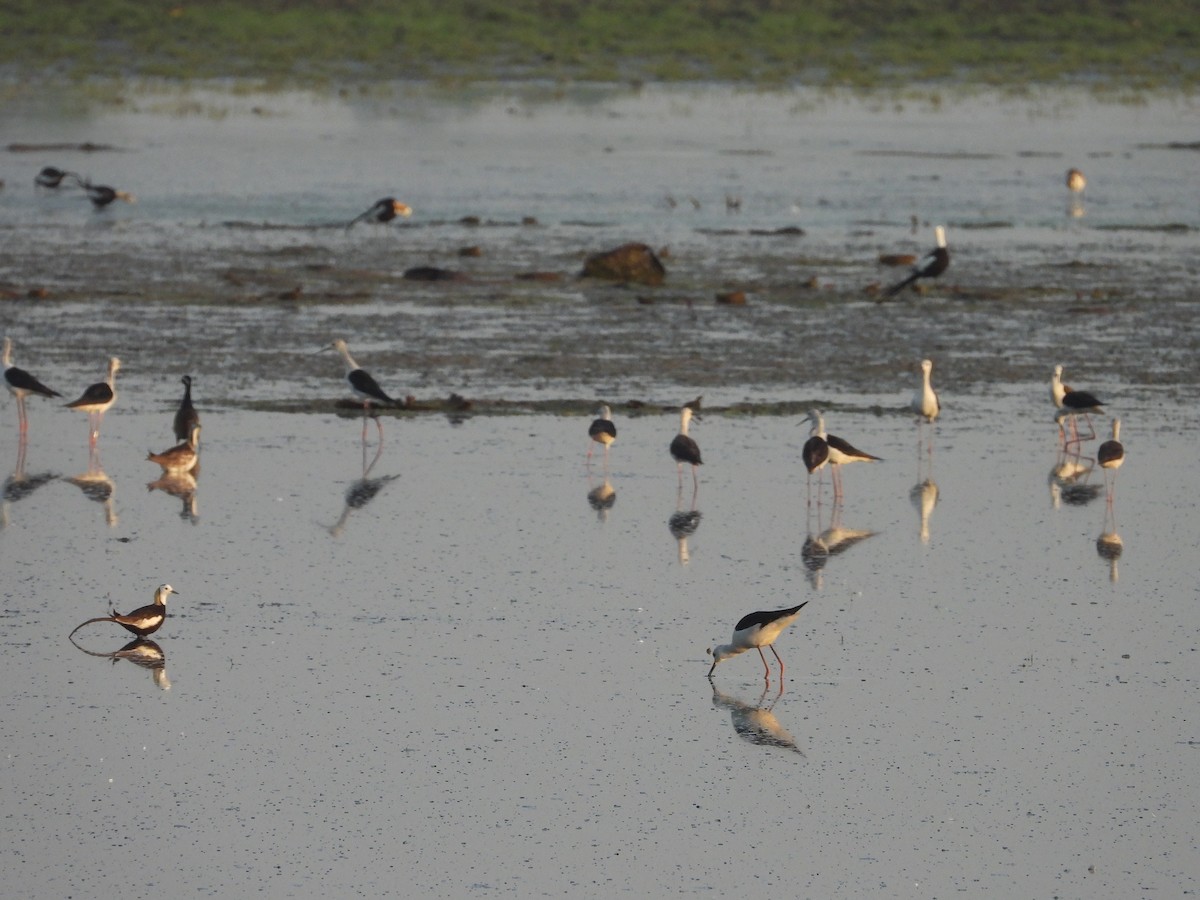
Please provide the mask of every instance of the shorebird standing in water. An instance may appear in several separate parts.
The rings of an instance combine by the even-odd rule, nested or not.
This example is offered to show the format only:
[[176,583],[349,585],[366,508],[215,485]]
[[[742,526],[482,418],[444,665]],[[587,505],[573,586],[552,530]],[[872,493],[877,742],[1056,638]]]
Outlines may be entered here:
[[[1112,438],[1101,444],[1097,451],[1097,462],[1105,471],[1105,478],[1107,489],[1107,503],[1112,505],[1115,489],[1116,470],[1120,468],[1125,458],[1124,448],[1119,438],[1121,421],[1115,417],[1112,421]],[[1111,482],[1109,472],[1112,473]]]
[[2,362],[6,387],[16,400],[19,423],[19,434],[22,439],[27,435],[28,425],[25,398],[32,393],[48,398],[61,397],[61,394],[47,387],[31,374],[11,363],[12,340],[6,336],[3,342],[3,351]]
[[[911,400],[910,407],[917,416],[918,436],[920,443],[920,429],[923,424],[933,425],[940,413],[940,399],[931,384],[931,373],[933,364],[931,360],[927,359],[921,361],[922,379],[922,385],[916,392]],[[932,453],[932,432],[929,441],[929,452]]]
[[191,393],[192,385],[192,379],[190,375],[184,375],[181,380],[185,390],[178,409],[173,420],[173,428],[176,439],[183,442],[188,439],[193,426],[199,426],[199,416],[193,404]]
[[74,173],[51,166],[46,166],[40,170],[34,179],[36,185],[43,188],[54,189],[60,187],[64,179],[71,179],[80,184],[79,176]]
[[110,615],[87,620],[76,627],[70,634],[69,638],[86,625],[99,622],[115,622],[141,638],[158,631],[165,621],[167,597],[171,594],[179,594],[168,584],[163,584],[157,588],[152,604],[139,608],[128,614],[117,614],[114,608],[110,610]]
[[115,378],[121,364],[117,357],[111,357],[109,363],[107,381],[96,383],[88,387],[80,398],[66,405],[70,408],[86,412],[89,417],[89,443],[93,448],[97,443],[101,421],[105,412],[115,403],[117,396],[115,389]]
[[702,465],[701,453],[697,442],[688,435],[688,425],[694,413],[690,406],[685,405],[681,411],[680,431],[672,441],[669,447],[669,452],[677,463],[677,471],[680,484],[682,484],[682,465],[686,463],[692,466],[694,488],[698,488],[697,466]]
[[761,647],[769,646],[780,665],[780,683],[783,679],[784,662],[772,645],[780,634],[798,618],[801,609],[806,605],[807,601],[795,607],[773,611],[759,611],[746,615],[735,625],[731,643],[713,647],[708,651],[714,660],[707,677],[711,678],[718,662],[753,648],[757,649],[764,664],[765,677],[769,682],[770,670]]
[[[385,393],[372,376],[358,365],[350,355],[346,341],[340,338],[334,340],[326,349],[334,349],[342,355],[346,370],[346,379],[353,393],[362,401],[363,411],[363,441],[366,442],[366,418],[370,413],[373,404],[381,404],[394,407],[400,405],[395,400]],[[375,418],[381,441],[383,436],[382,425],[376,414]]]
[[822,413],[814,409],[808,411],[803,421],[813,422],[810,437],[802,449],[802,457],[809,475],[828,464],[831,468],[831,479],[833,483],[835,503],[842,501],[843,495],[840,469],[841,465],[857,462],[879,461],[880,458],[860,450],[841,438],[826,433]]
[[[588,434],[591,442],[598,443],[604,446],[604,461],[606,469],[608,464],[609,447],[615,440],[617,436],[617,430],[612,421],[610,406],[602,405],[596,412],[596,417],[589,427]],[[586,458],[589,464],[594,447],[590,442]]]
[[131,193],[115,189],[105,185],[94,185],[90,182],[83,182],[81,186],[85,192],[88,198],[96,209],[103,209],[115,201],[118,200],[132,204],[136,202],[136,197]]
[[181,444],[159,453],[149,452],[146,459],[160,465],[164,472],[170,474],[179,474],[191,472],[195,469],[198,461],[200,432],[202,427],[196,422],[192,427],[187,440]]

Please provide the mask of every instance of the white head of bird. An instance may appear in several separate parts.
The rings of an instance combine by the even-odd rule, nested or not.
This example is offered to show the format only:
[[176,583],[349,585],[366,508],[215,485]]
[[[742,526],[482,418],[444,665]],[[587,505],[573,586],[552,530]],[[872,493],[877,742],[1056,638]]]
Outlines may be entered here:
[[823,419],[823,413],[817,409],[809,409],[801,422],[812,422],[812,427],[811,432],[813,435],[824,436],[825,431]]
[[166,606],[168,594],[179,594],[174,590],[170,584],[161,584],[156,590],[154,600],[155,605]]
[[680,433],[687,434],[689,423],[693,417],[693,412],[692,408],[688,406],[684,406],[681,411],[681,416]]
[[943,248],[943,249],[947,247],[945,232],[944,226],[939,225],[935,227],[935,235],[938,248]]

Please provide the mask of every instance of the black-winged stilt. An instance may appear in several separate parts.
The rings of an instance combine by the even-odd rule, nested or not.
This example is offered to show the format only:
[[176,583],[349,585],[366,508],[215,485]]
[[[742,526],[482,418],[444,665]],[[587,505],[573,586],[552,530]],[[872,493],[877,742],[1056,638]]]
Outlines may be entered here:
[[412,213],[412,208],[408,205],[397,200],[393,197],[386,197],[379,200],[371,207],[346,224],[346,230],[361,221],[368,220],[379,223],[387,223],[398,217],[408,218]]
[[[603,405],[596,410],[596,417],[589,427],[588,434],[591,441],[603,445],[605,466],[608,462],[609,445],[614,442],[617,436],[617,430],[612,420],[610,406]],[[587,454],[587,461],[590,461],[594,447],[590,442]]]
[[769,681],[770,669],[761,648],[765,646],[770,647],[780,665],[780,680],[782,684],[785,664],[772,645],[780,634],[798,618],[801,609],[806,605],[808,601],[792,608],[772,611],[759,611],[746,615],[736,624],[730,644],[717,645],[708,651],[714,660],[707,677],[711,678],[718,662],[752,649],[757,649],[764,664],[765,679]]
[[70,408],[86,412],[89,417],[89,442],[92,447],[96,444],[103,415],[116,402],[115,378],[121,364],[117,357],[111,357],[109,363],[108,372],[106,381],[96,383],[88,387],[79,398],[66,405]]
[[147,459],[160,465],[165,473],[187,473],[194,469],[198,461],[201,425],[194,423],[186,441],[160,453],[149,452]]
[[820,410],[809,410],[803,421],[809,421],[813,423],[810,437],[802,451],[802,457],[810,475],[827,463],[831,466],[831,478],[833,482],[835,502],[843,497],[840,471],[839,466],[855,462],[880,461],[879,457],[858,449],[840,437],[826,433],[823,418]]
[[12,340],[6,336],[3,342],[2,364],[4,368],[4,379],[8,390],[16,400],[19,422],[19,434],[23,437],[27,434],[28,426],[25,399],[29,394],[36,394],[47,398],[62,397],[59,393],[47,387],[31,374],[11,363]]
[[682,465],[686,463],[692,466],[694,487],[698,487],[697,467],[703,464],[700,449],[695,440],[688,435],[688,427],[693,415],[693,409],[686,405],[681,409],[680,424],[680,430],[669,445],[669,453],[677,463],[677,471],[680,483],[682,483]]
[[[326,349],[336,350],[342,355],[346,370],[346,379],[354,394],[362,401],[363,411],[363,440],[366,440],[366,417],[369,413],[373,403],[390,406],[399,406],[398,402],[385,393],[372,376],[358,365],[350,354],[345,340],[339,338],[334,340]],[[382,440],[382,425],[376,415],[376,423]]]
[[69,638],[86,625],[99,622],[114,622],[142,638],[157,631],[165,621],[167,597],[171,594],[179,594],[168,584],[162,584],[156,590],[153,603],[139,608],[128,614],[123,615],[116,613],[115,609],[110,609],[110,615],[87,620],[79,625],[70,633]]
[[[1094,395],[1086,391],[1072,389],[1065,385],[1060,408],[1055,413],[1055,421],[1059,426],[1064,438],[1064,447],[1074,442],[1077,446],[1081,441],[1094,439],[1096,435],[1090,416],[1091,413],[1103,414],[1103,403]],[[1079,434],[1076,417],[1083,414],[1090,433],[1084,437]],[[1066,441],[1062,420],[1071,417],[1073,438]]]
[[923,278],[935,278],[939,276],[948,268],[950,257],[947,247],[944,227],[940,225],[935,228],[937,247],[917,261],[908,277],[887,289],[885,293],[888,297],[894,296],[910,285]]
[[[1108,487],[1107,494],[1108,504],[1112,503],[1115,484],[1115,474],[1124,462],[1125,454],[1124,448],[1119,438],[1121,422],[1119,418],[1113,418],[1112,423],[1112,437],[1100,445],[1097,451],[1097,462],[1105,471],[1105,480]],[[1109,477],[1110,470],[1113,473],[1111,483]]]
[[192,387],[192,379],[190,375],[184,375],[181,381],[185,388],[180,404],[173,421],[173,428],[176,439],[180,441],[186,441],[189,437],[193,426],[199,425],[199,416],[193,404],[191,393]]

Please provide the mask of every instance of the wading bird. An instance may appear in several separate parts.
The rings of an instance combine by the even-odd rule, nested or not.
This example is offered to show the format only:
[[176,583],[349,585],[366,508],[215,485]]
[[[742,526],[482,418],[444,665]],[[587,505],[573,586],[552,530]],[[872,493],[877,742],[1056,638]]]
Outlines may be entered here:
[[192,428],[186,441],[160,453],[149,452],[146,459],[160,465],[165,473],[178,474],[191,472],[195,468],[198,461],[201,426],[197,422]]
[[[617,430],[611,419],[611,411],[609,406],[603,405],[596,412],[596,417],[589,427],[588,434],[592,442],[601,444],[604,448],[604,460],[607,467],[609,446],[614,442],[617,436]],[[590,442],[586,458],[589,463],[594,448]]]
[[[328,347],[321,349],[334,349],[342,355],[346,370],[346,379],[353,393],[362,401],[363,411],[363,440],[366,441],[366,418],[370,411],[373,403],[391,406],[399,405],[395,400],[385,393],[372,376],[358,365],[351,356],[345,340],[339,338],[334,340]],[[382,441],[382,426],[377,415],[376,423]]]
[[[1112,423],[1112,438],[1101,444],[1097,451],[1097,462],[1105,471],[1105,477],[1108,488],[1107,494],[1108,504],[1112,503],[1115,486],[1116,470],[1120,468],[1124,461],[1125,455],[1124,448],[1119,438],[1121,422],[1119,418],[1113,418]],[[1112,480],[1109,484],[1109,471],[1112,471]]]
[[52,189],[58,188],[62,183],[64,179],[71,179],[80,184],[79,176],[74,173],[57,168],[53,166],[46,166],[40,170],[34,179],[36,185],[40,187]]
[[89,182],[84,182],[80,185],[95,208],[101,209],[118,200],[132,204],[136,202],[136,197],[131,193],[114,189],[105,185],[94,185]]
[[111,357],[109,363],[108,374],[105,382],[98,382],[88,387],[79,399],[67,404],[67,407],[89,413],[89,444],[95,446],[98,438],[100,426],[104,413],[115,403],[117,396],[115,389],[115,378],[121,364],[117,357]]
[[860,450],[838,436],[826,434],[823,417],[820,410],[809,410],[803,421],[813,422],[809,437],[802,449],[802,458],[809,475],[828,464],[831,468],[831,479],[833,483],[835,503],[843,498],[840,466],[855,462],[879,461],[880,458]]
[[139,608],[128,614],[123,615],[116,613],[115,609],[110,609],[110,615],[87,620],[76,627],[70,634],[69,638],[86,625],[99,622],[114,622],[142,638],[157,631],[165,622],[167,596],[173,593],[179,595],[169,584],[163,584],[157,588],[152,604]]
[[682,483],[682,465],[686,463],[692,466],[694,487],[698,487],[697,467],[702,465],[701,453],[698,445],[695,440],[688,435],[688,427],[693,414],[692,408],[685,405],[681,411],[680,431],[674,438],[670,444],[669,449],[670,454],[677,463],[677,471],[680,483]]
[[47,387],[31,374],[11,363],[12,341],[7,335],[4,339],[2,362],[6,387],[16,400],[19,423],[19,433],[22,437],[27,434],[28,426],[25,399],[29,394],[36,394],[47,398],[62,397],[59,393]]
[[772,645],[780,634],[798,618],[801,609],[806,605],[807,601],[795,607],[773,611],[757,611],[743,617],[735,626],[731,643],[712,647],[708,652],[714,660],[707,676],[711,678],[718,662],[753,648],[757,649],[764,664],[765,679],[769,681],[770,671],[761,647],[770,647],[780,665],[780,680],[782,684],[785,664]]
[[950,257],[947,247],[944,227],[939,225],[935,228],[935,232],[937,244],[936,248],[917,261],[908,277],[887,289],[885,293],[888,297],[894,296],[910,285],[923,278],[935,278],[939,276],[948,268]]
[[190,375],[184,375],[181,380],[185,390],[178,409],[173,420],[173,430],[177,440],[184,441],[188,439],[193,426],[199,426],[199,416],[193,404],[191,393],[192,385],[192,379]]

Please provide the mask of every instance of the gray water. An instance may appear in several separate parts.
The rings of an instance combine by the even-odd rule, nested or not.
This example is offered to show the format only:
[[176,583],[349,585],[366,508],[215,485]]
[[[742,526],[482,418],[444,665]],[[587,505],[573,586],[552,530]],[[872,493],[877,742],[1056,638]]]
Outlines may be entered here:
[[[1164,149],[1194,134],[1195,110],[1183,100],[1112,106],[1075,96],[906,104],[710,90],[536,98],[501,93],[456,101],[424,92],[363,99],[137,94],[114,108],[15,103],[1,115],[9,140],[112,142],[121,153],[3,154],[3,330],[16,340],[15,362],[72,397],[120,354],[119,395],[90,461],[84,416],[32,398],[29,441],[21,455],[11,400],[1,419],[3,607],[3,867],[13,896],[629,895],[1122,897],[1195,892],[1200,882],[1195,830],[1196,652],[1194,501],[1196,193],[1194,152]],[[1127,456],[1110,509],[1101,471],[1058,451],[1047,382],[1055,362],[1121,416]],[[335,335],[396,395],[469,397],[473,411],[383,416],[383,440],[335,403],[346,394],[337,358],[313,353]],[[930,294],[880,306],[864,286],[897,276],[874,263],[879,251],[927,249],[931,229],[909,230],[908,215],[951,225],[953,267]],[[706,653],[746,612],[809,603],[776,647],[788,666],[783,693],[752,652],[721,663],[710,685]],[[574,280],[583,253],[631,238],[672,249],[665,288],[626,290]],[[807,403],[829,409],[829,428],[884,460],[846,468],[843,507],[799,465]],[[160,582],[174,585],[158,670],[108,658],[132,637],[110,623],[67,634],[84,619],[146,604]],[[192,373],[205,430],[196,483],[162,484],[145,451],[165,449],[183,372]],[[24,179],[53,162],[137,192],[140,203],[95,215],[77,195],[36,195]],[[706,456],[697,492],[666,455],[681,402],[703,392],[708,413],[692,429]],[[925,455],[906,405],[927,354],[946,410]],[[309,228],[354,214],[391,192],[418,211],[400,228]],[[598,397],[613,402],[619,431],[607,475],[598,457],[586,468],[586,427]],[[402,269],[425,262],[467,270],[471,281],[434,285],[403,281]],[[1061,176],[1074,163],[1092,178],[1082,215],[1071,215]],[[713,306],[713,292],[749,285],[747,308]],[[532,269],[561,271],[561,281],[528,285],[513,276]],[[799,240],[750,234],[790,223],[807,229]],[[484,244],[481,258],[457,257],[464,243]],[[467,213],[501,224],[464,227]],[[275,295],[300,280],[300,299]]]

